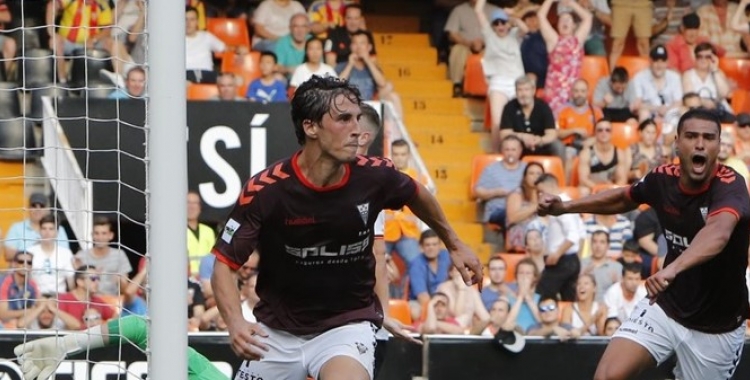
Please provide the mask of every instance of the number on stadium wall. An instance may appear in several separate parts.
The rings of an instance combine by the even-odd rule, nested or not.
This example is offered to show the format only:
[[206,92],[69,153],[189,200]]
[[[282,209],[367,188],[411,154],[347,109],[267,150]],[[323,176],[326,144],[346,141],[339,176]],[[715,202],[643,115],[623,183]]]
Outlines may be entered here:
[[390,45],[392,44],[393,36],[389,34],[385,34],[380,36],[381,42],[381,44],[386,45]]
[[444,143],[443,136],[441,135],[431,135],[431,144],[442,144]]
[[411,77],[411,71],[409,67],[399,67],[398,70],[398,76],[401,78],[407,78]]
[[425,110],[426,108],[426,101],[422,100],[414,100],[413,103],[413,110]]
[[448,172],[447,169],[443,168],[440,168],[435,170],[434,177],[436,179],[443,180],[447,180],[448,176]]

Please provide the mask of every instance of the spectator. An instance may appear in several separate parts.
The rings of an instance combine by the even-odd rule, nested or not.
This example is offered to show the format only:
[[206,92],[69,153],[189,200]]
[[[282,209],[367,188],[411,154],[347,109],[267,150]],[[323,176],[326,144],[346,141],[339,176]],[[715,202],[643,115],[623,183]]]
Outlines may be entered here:
[[514,98],[515,94],[514,84],[516,80],[525,74],[520,48],[520,40],[527,31],[524,22],[514,17],[510,17],[503,9],[494,10],[490,19],[486,18],[484,11],[486,0],[477,0],[474,9],[480,25],[485,47],[482,63],[483,71],[488,83],[488,98],[490,105],[491,132],[494,134],[493,143],[497,142],[499,129],[494,127],[499,125],[503,109],[509,100]]
[[228,72],[224,72],[219,74],[216,80],[216,85],[218,90],[218,94],[211,97],[210,100],[219,101],[246,101],[247,99],[238,95],[238,90],[237,86],[238,78],[232,73]]
[[[216,83],[217,77],[214,67],[213,54],[223,52],[228,48],[219,38],[209,32],[199,29],[198,24],[198,12],[195,8],[186,7],[186,71],[187,81],[197,83]],[[246,47],[235,47],[236,54],[243,54],[247,53]]]
[[112,228],[112,222],[105,217],[95,217],[93,224],[93,230],[92,234],[93,248],[79,251],[75,257],[75,266],[78,267],[84,265],[94,267],[100,274],[100,281],[98,285],[98,290],[101,294],[118,297],[123,293],[128,285],[128,275],[133,270],[126,254],[118,248],[113,248],[110,245],[114,237],[114,232]]
[[509,135],[517,135],[524,144],[524,155],[555,155],[564,161],[565,149],[561,142],[557,137],[557,132],[554,115],[548,104],[544,101],[535,97],[535,89],[533,80],[527,76],[516,79],[516,98],[510,101],[504,109],[500,124],[500,138],[502,139]]
[[323,40],[314,37],[307,40],[305,44],[305,59],[303,63],[296,68],[290,80],[290,87],[295,88],[295,89],[314,75],[323,76],[329,75],[336,77],[337,75],[333,68],[323,62]]
[[246,98],[251,101],[266,104],[273,102],[288,102],[285,83],[278,79],[274,73],[274,69],[277,63],[277,58],[274,53],[263,51],[260,56],[259,66],[261,77],[252,81],[248,87],[246,94]]
[[515,275],[516,279],[515,283],[509,284],[509,288],[513,291],[516,296],[509,296],[512,307],[516,307],[517,302],[521,304],[517,322],[518,327],[523,331],[527,331],[532,325],[537,324],[540,320],[539,311],[537,305],[540,300],[540,296],[535,289],[540,276],[539,270],[532,259],[528,258],[524,258],[517,263]]
[[[534,228],[526,229],[525,238],[525,256],[533,261],[538,268],[545,268],[545,259],[547,255],[544,238],[541,230]],[[540,269],[540,273],[544,271]]]
[[625,242],[633,237],[632,227],[632,223],[624,214],[610,214],[606,215],[596,214],[590,214],[584,218],[584,223],[586,227],[588,238],[592,238],[594,233],[598,231],[607,233],[607,247],[605,253],[608,257],[615,259],[619,258],[622,254],[623,246]]
[[204,256],[209,255],[216,239],[215,231],[206,224],[200,223],[201,206],[201,198],[199,193],[195,191],[189,191],[187,195],[187,245],[190,267],[190,273],[196,276],[199,272],[200,259]]
[[0,319],[3,324],[10,324],[17,325],[18,319],[22,317],[33,308],[40,297],[40,293],[36,284],[30,277],[29,270],[32,264],[32,256],[25,252],[21,251],[16,253],[13,261],[11,264],[11,271],[5,277],[0,284]]
[[96,295],[99,293],[98,287],[100,276],[95,267],[87,265],[82,265],[76,269],[74,280],[75,286],[69,293],[58,294],[58,306],[60,310],[78,319],[82,326],[82,330],[87,325],[84,316],[87,309],[94,309],[98,310],[101,316],[105,321],[114,317],[114,312],[111,306],[102,299]]
[[650,41],[650,46],[665,45],[673,38],[680,33],[680,28],[682,17],[687,14],[694,11],[691,5],[691,0],[654,0],[652,35]]
[[745,179],[746,185],[750,186],[750,173],[748,170],[748,166],[740,159],[736,157],[734,153],[735,147],[735,140],[734,135],[730,132],[725,130],[721,132],[720,139],[720,150],[718,156],[719,163],[732,168]]
[[147,304],[144,298],[148,294],[144,291],[147,280],[148,266],[144,256],[142,257],[138,266],[138,272],[128,283],[123,292],[123,306],[120,314],[121,318],[130,315],[135,315],[146,316],[148,311]]
[[678,111],[683,97],[681,78],[677,72],[667,69],[667,63],[668,55],[665,46],[659,45],[653,48],[650,53],[650,69],[643,70],[635,75],[632,82],[635,94],[635,100],[631,107],[638,112],[640,122],[651,119],[661,122],[667,118],[669,114]]
[[593,105],[602,109],[604,117],[612,122],[624,122],[635,121],[635,116],[633,112],[632,105],[635,100],[635,93],[632,86],[628,85],[629,77],[628,72],[624,67],[618,66],[613,69],[611,75],[607,78],[600,79],[595,89],[593,97]]
[[[695,13],[690,13],[682,17],[680,29],[680,34],[676,35],[666,44],[669,68],[678,72],[681,74],[695,67],[695,62],[694,49],[699,43],[710,42],[707,37],[700,35],[701,18]],[[727,52],[722,48],[716,51],[721,57]]]
[[540,22],[535,7],[522,14],[521,19],[527,27],[528,31],[523,38],[520,48],[525,71],[527,75],[532,74],[535,78],[535,88],[544,88],[549,63],[549,59],[545,41],[540,31]]
[[490,316],[484,306],[479,292],[475,287],[467,285],[460,273],[453,265],[449,270],[449,279],[438,286],[437,293],[443,293],[447,295],[449,299],[449,304],[452,314],[460,325],[466,329],[470,329],[474,322],[486,324],[489,320]]
[[701,98],[703,107],[709,109],[714,109],[727,111],[731,109],[726,100],[730,90],[729,83],[726,76],[719,67],[719,61],[716,50],[711,43],[700,43],[694,49],[696,60],[695,67],[683,73],[682,79],[683,89],[684,92],[697,92]]
[[374,38],[371,32],[366,30],[366,27],[361,6],[357,4],[352,4],[346,7],[345,14],[345,21],[343,26],[338,26],[331,30],[328,36],[325,47],[326,54],[325,57],[326,63],[334,67],[338,64],[347,62],[352,54],[351,45],[354,34],[358,32],[364,32],[371,47],[370,55],[376,56]]
[[125,88],[118,88],[109,94],[108,98],[113,99],[123,99],[142,98],[145,96],[146,80],[146,74],[144,69],[139,66],[134,66],[127,72],[125,80]]
[[449,334],[458,335],[464,333],[464,328],[460,326],[457,320],[451,315],[449,299],[447,295],[442,293],[436,293],[430,300],[427,305],[426,315],[423,323],[418,323],[415,329],[422,334]]
[[[0,35],[0,51],[4,60],[4,67],[7,74],[11,71],[17,51],[17,47],[16,40],[8,34],[4,33]],[[0,1],[0,30],[4,30],[8,27],[12,20],[12,14],[5,0]]]
[[[639,141],[633,144],[629,147],[629,151],[626,155],[631,158],[630,168],[628,178],[629,182],[637,181],[658,166],[665,163],[665,150],[663,144],[657,144],[657,127],[655,122],[651,119],[647,119],[640,123],[638,128],[639,134]],[[666,138],[665,141],[671,141]]]
[[731,27],[733,31],[741,35],[741,40],[740,42],[741,48],[746,54],[748,51],[748,46],[750,46],[750,21],[750,1],[746,0],[741,0],[731,19]]
[[554,298],[543,298],[538,304],[540,318],[540,322],[530,327],[527,331],[527,336],[541,336],[546,338],[550,338],[554,336],[558,337],[561,341],[565,341],[569,339],[577,339],[579,336],[577,331],[571,325],[560,321],[560,313],[558,301]]
[[622,185],[628,184],[627,183],[630,162],[630,158],[626,156],[626,150],[616,147],[612,140],[612,125],[607,119],[601,119],[595,124],[594,143],[580,152],[578,166],[579,185],[583,194],[588,194],[594,190],[597,186],[605,184]]
[[197,20],[197,26],[199,30],[207,30],[207,13],[205,4],[203,0],[185,0],[186,7],[191,7],[196,10]]
[[274,51],[276,43],[280,37],[290,34],[290,20],[296,14],[305,12],[305,8],[297,1],[293,0],[263,0],[255,11],[253,17],[253,37],[252,46],[254,51]]
[[[548,228],[545,238],[547,255],[545,261],[545,267],[539,282],[539,293],[543,296],[555,297],[559,294],[561,300],[570,302],[575,300],[575,292],[576,282],[581,268],[578,254],[581,242],[585,237],[585,228],[579,214],[564,214],[559,216],[547,216]],[[566,201],[571,198],[561,192],[558,185],[558,180],[553,174],[543,174],[536,182],[537,189],[541,192],[560,196]]]
[[89,308],[84,311],[83,318],[84,325],[81,329],[87,329],[96,326],[98,326],[104,323],[104,319],[101,313],[98,309],[94,308]]
[[[484,48],[484,42],[482,38],[482,33],[480,25],[472,5],[476,0],[469,0],[455,7],[451,12],[444,29],[452,45],[450,49],[449,62],[449,77],[453,84],[453,96],[456,97],[462,96],[463,88],[464,72],[467,60],[470,54],[479,54]],[[492,19],[492,13],[499,9],[496,5],[485,4],[483,11],[487,19]]]
[[408,266],[409,276],[409,302],[413,320],[419,319],[422,314],[422,306],[428,303],[431,296],[435,294],[439,285],[449,279],[450,258],[448,252],[441,245],[441,241],[435,232],[431,230],[427,230],[421,233],[419,244],[420,243],[422,249],[422,253],[416,257]]
[[[742,160],[750,168],[750,113],[745,112],[737,114],[736,123],[737,128],[735,128],[737,140],[735,146],[735,152],[738,158]],[[6,249],[6,256],[7,254],[7,247]]]
[[562,108],[557,120],[558,124],[558,135],[565,145],[569,147],[566,159],[568,162],[567,168],[572,164],[572,157],[577,156],[578,152],[594,143],[594,124],[603,117],[602,111],[598,108],[593,107],[588,101],[589,86],[585,79],[577,79],[572,86],[570,102],[566,106]]
[[[18,251],[28,251],[29,247],[39,244],[41,237],[40,233],[41,227],[40,221],[45,216],[50,215],[48,199],[44,194],[38,193],[32,193],[29,199],[28,217],[22,221],[14,223],[9,230],[4,241],[6,261],[10,261]],[[69,240],[65,229],[59,226],[57,236],[57,245],[62,248],[69,248]]]
[[571,304],[571,307],[565,308],[562,312],[561,323],[570,325],[575,330],[572,335],[579,336],[596,336],[601,334],[604,330],[604,325],[607,315],[606,305],[596,300],[598,287],[595,277],[590,274],[583,274],[578,277],[577,286],[576,301]]
[[279,74],[283,74],[288,80],[292,75],[297,67],[303,63],[305,58],[305,48],[306,42],[310,37],[310,23],[306,14],[302,13],[298,13],[291,18],[289,27],[290,33],[280,38],[276,43],[274,51],[277,57],[278,63],[276,70]]
[[502,141],[501,145],[502,161],[493,163],[484,168],[474,189],[477,199],[484,202],[483,221],[501,226],[505,229],[507,215],[506,211],[507,197],[520,188],[526,164],[520,160],[523,147],[522,141],[515,135],[507,135]]
[[319,38],[326,39],[330,31],[337,27],[345,25],[345,11],[347,6],[353,2],[346,0],[315,0],[309,7],[309,16],[312,23],[312,32]]
[[611,34],[612,40],[612,44],[609,61],[609,66],[614,68],[622,53],[625,45],[625,41],[629,31],[632,27],[633,33],[636,38],[636,44],[639,56],[647,56],[649,49],[649,40],[652,35],[653,11],[653,4],[648,0],[611,0],[612,17]]
[[606,28],[612,26],[612,19],[610,6],[608,1],[604,0],[579,0],[579,4],[591,13],[593,17],[591,31],[584,45],[584,51],[587,56],[607,56],[605,43],[606,37]]
[[112,39],[118,43],[123,45],[134,61],[140,64],[146,63],[140,59],[145,53],[145,48],[144,29],[146,21],[145,16],[146,0],[116,0],[114,11],[114,25],[111,32]]
[[608,317],[605,321],[605,325],[604,330],[602,336],[611,337],[612,337],[617,330],[620,326],[621,325],[621,321],[616,317]]
[[537,210],[537,200],[538,192],[535,184],[537,179],[544,174],[543,166],[537,162],[530,162],[525,167],[520,188],[509,195],[507,201],[507,214],[506,223],[507,229],[505,246],[507,247],[509,252],[523,252],[525,245],[526,230],[538,223]]
[[[737,13],[738,4],[727,0],[712,0],[711,4],[706,4],[697,8],[696,12],[700,19],[700,35],[708,37],[711,45],[723,47],[726,51],[727,56],[734,57],[746,55],[740,48],[741,35],[730,27],[732,16]],[[696,51],[696,59],[700,59]]]
[[512,309],[509,300],[505,297],[501,297],[493,302],[489,310],[490,317],[487,323],[477,323],[472,327],[471,334],[484,336],[493,337],[500,331],[517,331],[519,329],[516,323],[517,316],[520,311],[521,303],[516,303]]
[[481,299],[484,306],[487,310],[491,310],[494,303],[502,297],[506,297],[512,293],[510,289],[505,282],[507,267],[506,261],[499,255],[494,255],[489,259],[488,266],[489,279],[490,283],[482,288],[481,295]]
[[253,271],[249,278],[245,280],[240,280],[240,291],[242,298],[242,313],[244,318],[248,321],[255,323],[256,319],[253,313],[253,310],[260,300],[255,289],[257,281],[257,271]]
[[34,307],[30,309],[18,320],[18,329],[41,330],[78,330],[82,329],[83,325],[79,319],[62,310],[58,306],[58,300],[47,298],[42,298],[36,302]]
[[602,301],[605,293],[613,284],[621,281],[622,271],[622,264],[607,256],[609,245],[610,247],[610,234],[604,230],[597,230],[591,234],[590,240],[591,248],[591,255],[582,261],[581,266],[581,275],[589,275],[593,276],[596,286],[596,301]]
[[32,277],[37,284],[41,294],[52,294],[63,293],[68,289],[73,289],[75,284],[73,281],[74,270],[73,263],[73,254],[69,249],[55,244],[58,231],[57,223],[53,215],[46,215],[40,221],[40,233],[41,237],[39,245],[29,247],[26,251],[33,256],[32,271]]
[[200,286],[200,284],[189,278],[187,285],[188,305],[187,315],[188,317],[188,328],[194,331],[199,329],[201,317],[205,311],[205,298]]
[[604,302],[607,307],[607,318],[615,317],[622,321],[628,318],[639,301],[646,297],[647,293],[645,288],[641,283],[641,265],[638,263],[628,263],[623,266],[622,278],[619,282],[612,285],[606,292],[604,298]]
[[[559,113],[568,101],[574,81],[580,77],[580,73],[584,51],[583,47],[591,29],[592,21],[591,13],[572,0],[562,0],[559,4],[563,7],[572,9],[573,13],[569,11],[558,15],[557,31],[550,23],[547,16],[553,0],[545,0],[539,10],[540,30],[544,38],[549,56],[549,65],[545,85],[545,98],[555,115]],[[580,19],[580,23],[576,23],[574,14]]]
[[640,260],[642,264],[642,277],[646,278],[651,275],[655,268],[660,268],[667,250],[666,240],[663,234],[662,228],[655,212],[652,208],[648,209],[639,213],[635,219],[633,232],[634,238],[638,243]]
[[358,88],[363,100],[373,100],[376,94],[380,93],[382,98],[382,93],[386,92],[390,93],[393,88],[385,88],[388,84],[379,66],[375,57],[371,54],[372,48],[367,33],[363,31],[357,31],[351,35],[351,53],[346,61],[339,63],[335,66],[335,70],[340,78],[347,80]]

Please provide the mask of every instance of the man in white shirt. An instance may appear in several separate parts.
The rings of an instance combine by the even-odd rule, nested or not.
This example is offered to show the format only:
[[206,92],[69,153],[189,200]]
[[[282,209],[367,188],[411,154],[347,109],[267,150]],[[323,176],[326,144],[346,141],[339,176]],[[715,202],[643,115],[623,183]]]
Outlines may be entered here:
[[[637,110],[640,122],[650,118],[661,122],[670,113],[679,112],[683,94],[681,76],[676,72],[668,69],[668,51],[663,45],[657,45],[651,50],[650,56],[651,61],[649,70],[642,70],[635,75],[632,81],[635,94],[635,100],[631,108]],[[673,130],[675,126],[669,126],[668,133]]]
[[226,45],[216,36],[208,32],[199,30],[198,25],[198,12],[195,8],[189,7],[186,10],[186,60],[187,80],[191,82],[200,83],[215,83],[217,78],[214,68],[213,57],[213,53],[217,53],[225,51]]
[[608,318],[615,317],[624,322],[630,315],[639,301],[647,296],[647,291],[642,283],[641,270],[642,265],[638,262],[623,264],[622,280],[612,285],[605,294],[604,298],[604,302],[607,307]]
[[[578,254],[582,240],[586,235],[584,224],[579,214],[564,214],[559,216],[549,216],[545,239],[546,247],[545,267],[537,287],[539,293],[543,297],[557,298],[558,292],[562,301],[573,302],[576,298],[576,284],[580,271],[581,266]],[[543,174],[536,182],[537,191],[557,195],[566,200],[571,199],[559,189],[557,178],[551,174]]]

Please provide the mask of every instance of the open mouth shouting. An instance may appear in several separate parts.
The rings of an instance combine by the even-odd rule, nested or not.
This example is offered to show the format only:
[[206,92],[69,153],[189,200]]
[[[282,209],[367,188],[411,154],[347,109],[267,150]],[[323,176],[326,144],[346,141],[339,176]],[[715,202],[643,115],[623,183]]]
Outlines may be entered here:
[[692,173],[696,175],[702,175],[708,170],[707,166],[708,162],[706,154],[701,152],[692,153],[691,160]]

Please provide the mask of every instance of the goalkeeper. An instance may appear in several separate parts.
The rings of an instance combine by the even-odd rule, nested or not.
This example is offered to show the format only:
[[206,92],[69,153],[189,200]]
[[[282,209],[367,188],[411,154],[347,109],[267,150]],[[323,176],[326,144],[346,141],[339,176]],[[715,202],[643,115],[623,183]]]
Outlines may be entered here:
[[[13,351],[18,357],[25,380],[45,380],[52,376],[58,366],[67,356],[107,346],[116,346],[131,342],[145,351],[148,338],[148,330],[146,321],[139,316],[128,316],[79,332],[70,333],[64,336],[55,336],[38,339],[16,346]],[[230,380],[227,376],[222,373],[205,357],[188,346],[188,380]]]

